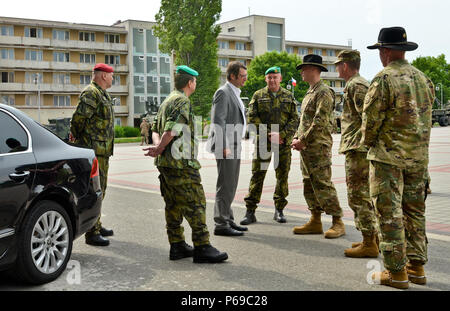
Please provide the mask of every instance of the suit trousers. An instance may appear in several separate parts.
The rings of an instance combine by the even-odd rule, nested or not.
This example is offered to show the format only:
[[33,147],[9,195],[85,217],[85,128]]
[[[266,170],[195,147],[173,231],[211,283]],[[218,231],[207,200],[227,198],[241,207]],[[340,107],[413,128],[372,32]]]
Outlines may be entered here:
[[218,176],[216,187],[216,196],[214,210],[214,219],[216,228],[224,228],[230,226],[230,222],[234,222],[233,212],[231,208],[231,205],[234,199],[239,179],[240,165],[241,160],[236,158],[230,159],[216,159],[217,164]]

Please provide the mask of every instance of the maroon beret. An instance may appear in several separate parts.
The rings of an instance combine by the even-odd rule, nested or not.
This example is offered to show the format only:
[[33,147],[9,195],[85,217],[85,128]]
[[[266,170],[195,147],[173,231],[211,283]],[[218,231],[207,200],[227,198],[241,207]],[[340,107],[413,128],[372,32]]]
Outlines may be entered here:
[[103,63],[99,63],[95,65],[93,70],[96,71],[101,71],[110,73],[114,72],[114,69],[110,66],[107,65]]

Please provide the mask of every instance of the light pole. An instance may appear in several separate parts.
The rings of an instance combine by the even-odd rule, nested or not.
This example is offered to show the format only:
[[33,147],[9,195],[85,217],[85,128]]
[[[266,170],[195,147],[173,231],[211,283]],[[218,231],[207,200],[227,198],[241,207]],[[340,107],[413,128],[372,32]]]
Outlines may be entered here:
[[[441,93],[441,109],[443,109],[443,87],[442,83],[437,83],[436,90],[437,91],[439,91],[440,88]],[[440,84],[440,87],[439,86]]]
[[35,78],[35,84],[37,84],[38,90],[38,122],[41,123],[40,120],[40,74],[38,73],[36,73]]

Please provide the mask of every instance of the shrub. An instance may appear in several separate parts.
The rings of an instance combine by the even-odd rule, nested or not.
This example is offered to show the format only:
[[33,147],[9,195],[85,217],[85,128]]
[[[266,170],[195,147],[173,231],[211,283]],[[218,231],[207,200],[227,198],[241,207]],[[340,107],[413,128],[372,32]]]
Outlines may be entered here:
[[141,136],[139,128],[129,127],[131,126],[125,126],[124,128],[123,126],[124,133],[124,137],[137,137]]
[[115,137],[120,138],[120,137],[124,137],[125,134],[124,131],[123,127],[116,125],[114,128],[115,133]]

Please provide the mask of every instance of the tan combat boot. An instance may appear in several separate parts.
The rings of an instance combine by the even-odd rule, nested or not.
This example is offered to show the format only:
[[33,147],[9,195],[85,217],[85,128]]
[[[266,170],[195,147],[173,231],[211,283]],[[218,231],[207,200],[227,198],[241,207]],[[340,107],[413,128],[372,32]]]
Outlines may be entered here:
[[353,248],[353,247],[345,250],[345,256],[355,258],[377,258],[379,253],[378,244],[377,246],[376,240],[376,236],[378,235],[374,234],[369,235],[365,234],[367,235],[363,235],[363,242],[358,246]]
[[407,262],[406,268],[409,280],[413,283],[421,285],[425,285],[426,283],[426,279],[424,270],[422,262],[412,261],[408,263]]
[[312,213],[310,220],[305,225],[298,227],[298,226],[293,229],[294,234],[322,234],[323,230],[321,220],[321,214],[320,212],[318,213]]
[[387,270],[386,270],[382,272],[376,272],[372,274],[372,278],[376,283],[378,280],[380,285],[384,285],[392,287],[399,289],[408,289],[409,287],[408,275],[405,268],[402,271],[398,272],[391,272]]
[[[352,243],[351,247],[354,248],[359,246],[362,245],[363,242],[355,242],[353,243]],[[379,249],[379,236],[380,235],[376,234],[376,243]]]
[[333,223],[329,230],[328,229],[325,233],[325,238],[331,239],[340,237],[341,236],[345,235],[345,227],[343,222],[342,221],[341,217],[335,216],[333,216]]

